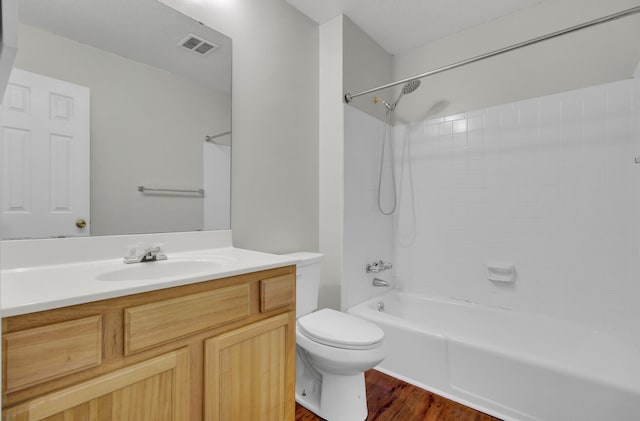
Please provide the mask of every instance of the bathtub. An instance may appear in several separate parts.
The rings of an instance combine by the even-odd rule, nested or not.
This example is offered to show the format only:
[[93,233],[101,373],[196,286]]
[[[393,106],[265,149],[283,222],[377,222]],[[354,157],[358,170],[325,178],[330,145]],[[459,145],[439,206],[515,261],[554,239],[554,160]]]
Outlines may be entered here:
[[640,421],[640,348],[611,335],[591,330],[582,325],[559,319],[482,306],[470,303],[393,291],[353,307],[347,312],[371,320],[383,329],[390,348],[390,354],[376,369],[458,402],[505,420],[532,421]]

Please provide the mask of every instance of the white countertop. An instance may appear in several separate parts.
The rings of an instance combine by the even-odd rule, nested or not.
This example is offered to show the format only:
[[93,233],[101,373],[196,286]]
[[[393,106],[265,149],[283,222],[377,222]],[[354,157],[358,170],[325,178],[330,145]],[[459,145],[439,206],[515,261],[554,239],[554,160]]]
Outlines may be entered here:
[[6,317],[144,292],[216,279],[295,264],[295,258],[252,251],[230,247],[215,248],[176,253],[167,253],[168,260],[164,261],[129,264],[123,263],[122,258],[22,268],[5,269],[0,272],[1,317]]

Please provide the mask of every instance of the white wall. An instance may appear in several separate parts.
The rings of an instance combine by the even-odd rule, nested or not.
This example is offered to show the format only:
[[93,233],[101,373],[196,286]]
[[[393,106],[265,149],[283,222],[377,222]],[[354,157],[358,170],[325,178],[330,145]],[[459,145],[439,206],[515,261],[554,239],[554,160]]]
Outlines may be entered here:
[[[383,216],[378,209],[378,178],[384,122],[354,107],[346,105],[344,109],[345,128],[344,215],[344,261],[342,299],[343,308],[347,308],[383,292],[384,288],[371,286],[373,278],[378,277],[391,283],[395,283],[394,270],[382,272],[378,274],[367,274],[365,270],[366,264],[382,260],[395,264],[394,247],[394,216]],[[391,189],[383,189],[382,204],[386,212],[392,208]],[[390,161],[385,159],[384,175],[390,175]],[[386,157],[391,158],[390,150],[386,149]],[[388,137],[393,135],[389,129]]]
[[[637,324],[632,322],[640,319],[640,306],[636,304],[631,310],[625,309],[621,312],[612,312],[609,314],[610,324],[616,324],[622,336],[636,341],[640,348],[640,336],[637,331]],[[633,140],[635,157],[640,158],[640,61],[634,75],[634,101],[633,105],[634,115]],[[640,273],[640,223],[635,223],[632,228],[632,232],[635,242],[635,248],[631,270],[634,275]],[[636,212],[640,209],[640,171],[640,164],[636,164],[634,171],[634,185],[633,189],[634,209]],[[633,294],[637,288],[635,284],[628,291]],[[637,218],[637,212],[634,216]]]
[[324,254],[319,295],[319,306],[340,309],[342,271],[344,259],[343,249],[344,173],[344,119],[340,100],[343,88],[343,28],[344,22],[341,15],[320,26],[319,48],[320,64],[319,86],[320,90],[319,121],[320,125],[319,140],[319,251]]
[[1,14],[0,18],[2,19],[0,27],[2,33],[0,43],[0,98],[3,98],[10,74],[13,67],[17,50],[17,30],[18,0],[7,0],[2,2]]
[[[166,72],[26,25],[19,25],[19,49],[16,61],[16,67],[88,87],[91,91],[91,229],[93,235],[201,230],[203,226],[203,199],[191,197],[165,197],[141,195],[137,190],[138,185],[185,188],[203,188],[202,150],[205,136],[220,127],[227,128],[230,117],[229,96],[212,90]],[[189,113],[182,112],[189,103]],[[228,207],[228,194],[224,199]]]
[[[631,77],[640,56],[640,15],[635,15],[548,41],[513,52],[424,79],[420,89],[404,99],[397,113],[407,121],[417,121],[436,116],[447,115],[604,83]],[[394,80],[406,78],[447,65],[632,7],[640,5],[638,0],[564,0],[540,2],[536,5],[430,43],[394,58]],[[435,115],[426,115],[437,102],[439,106]],[[518,39],[514,34],[522,34]],[[368,97],[358,101],[368,101]]]
[[[638,79],[621,81],[430,120],[412,126],[412,162],[415,184],[416,236],[412,242],[396,242],[397,273],[403,289],[523,311],[577,320],[601,329],[620,330],[629,329],[640,314],[637,304],[640,299],[640,288],[637,283],[638,265],[638,179],[640,168],[633,160],[639,149],[638,132],[634,133],[634,120],[638,124]],[[490,261],[514,262],[517,272],[516,283],[504,285],[487,281],[485,264]],[[400,219],[411,210],[410,196],[404,196]],[[408,128],[400,125],[398,137]],[[403,224],[413,224],[408,217]]]
[[166,4],[233,38],[232,125],[233,134],[232,173],[232,228],[235,246],[276,253],[300,250],[318,251],[318,26],[281,0],[198,2],[186,0],[161,0]]
[[[347,17],[343,15],[343,53],[344,59],[342,72],[344,92],[354,93],[391,82],[393,75],[393,57],[383,49]],[[353,101],[350,105],[384,121],[386,108],[381,104],[375,104],[370,98]],[[388,101],[392,101],[393,93],[390,89],[375,94]]]
[[[343,107],[343,91],[357,91],[372,85],[385,83],[391,77],[392,57],[388,54],[346,17],[338,16],[320,26],[320,234],[320,251],[325,254],[322,270],[322,280],[320,292],[320,307],[346,308],[351,304],[347,298],[353,294],[340,288],[352,288],[361,285],[365,256],[373,261],[389,257],[386,247],[378,249],[372,244],[368,247],[368,253],[363,253],[363,249],[353,248],[354,239],[367,234],[365,221],[358,221],[359,211],[363,209],[360,200],[362,195],[353,185],[361,185],[370,194],[370,185],[363,180],[371,174],[359,174],[359,161],[353,162],[351,158],[358,155],[361,150],[366,150],[362,157],[363,163],[376,154],[380,145],[377,140],[360,137],[357,132],[348,132],[349,107]],[[384,106],[362,101],[354,105],[378,118],[384,119]],[[387,218],[382,222],[389,228],[393,219]],[[379,231],[390,233],[390,229]],[[365,145],[370,142],[370,149]],[[365,207],[371,204],[367,201]]]

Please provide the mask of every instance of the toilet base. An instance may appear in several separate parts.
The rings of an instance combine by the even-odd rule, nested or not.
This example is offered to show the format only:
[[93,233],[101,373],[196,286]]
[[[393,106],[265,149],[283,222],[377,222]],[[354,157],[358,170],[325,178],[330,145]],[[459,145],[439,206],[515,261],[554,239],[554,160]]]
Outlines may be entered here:
[[368,413],[366,399],[366,391],[364,377],[364,373],[346,376],[323,373],[322,378],[322,382],[320,388],[300,390],[296,390],[296,401],[309,410],[319,416],[329,421],[364,421],[367,417]]
[[368,414],[366,396],[364,373],[346,376],[330,374],[324,373],[322,383],[320,416],[330,421],[362,421],[366,419]]

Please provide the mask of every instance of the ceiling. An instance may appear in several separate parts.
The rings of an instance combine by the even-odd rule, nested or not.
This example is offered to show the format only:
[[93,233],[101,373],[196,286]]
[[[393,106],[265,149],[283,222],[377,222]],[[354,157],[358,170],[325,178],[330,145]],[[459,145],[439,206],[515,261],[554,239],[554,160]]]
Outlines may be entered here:
[[321,24],[340,14],[346,15],[384,49],[390,54],[398,55],[422,45],[460,32],[541,3],[543,0],[484,0],[480,2],[476,0],[329,0],[320,1],[313,0],[285,0],[320,25]]
[[[230,93],[231,87],[231,39],[220,33],[200,23],[155,0],[20,0],[19,15],[20,22],[75,41],[114,53],[120,56],[180,75],[221,92]],[[191,33],[220,46],[208,54],[201,56],[176,45]]]

